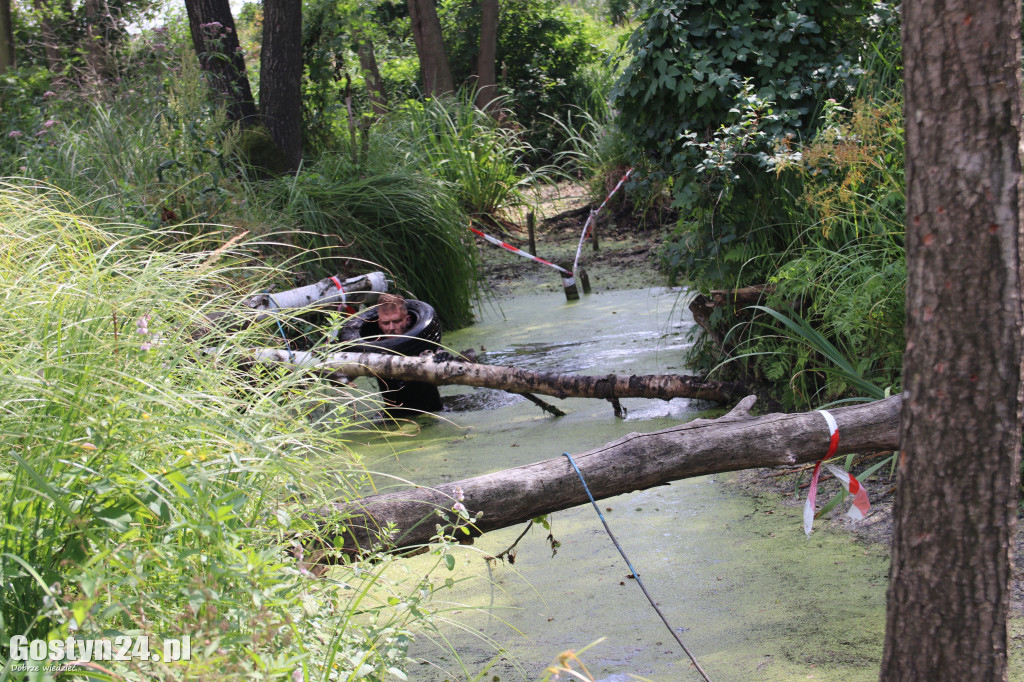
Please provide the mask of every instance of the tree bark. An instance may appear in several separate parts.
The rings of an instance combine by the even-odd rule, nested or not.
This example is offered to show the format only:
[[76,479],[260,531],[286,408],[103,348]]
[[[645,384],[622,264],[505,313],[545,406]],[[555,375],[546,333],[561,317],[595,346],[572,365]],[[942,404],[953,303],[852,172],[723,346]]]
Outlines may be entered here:
[[285,363],[297,367],[314,368],[322,372],[348,377],[367,376],[444,385],[453,384],[497,389],[518,393],[537,393],[561,398],[572,397],[615,399],[641,397],[668,400],[675,397],[682,397],[728,403],[745,394],[745,388],[739,383],[705,380],[698,377],[679,375],[622,376],[618,375],[594,376],[531,371],[517,368],[462,362],[437,362],[431,357],[408,357],[370,353],[336,353],[321,358],[308,352],[277,349],[254,349],[248,353],[253,361]]
[[372,40],[364,36],[357,36],[358,44],[357,51],[372,110],[375,116],[380,117],[387,113],[388,105],[387,93],[382,80],[376,59]]
[[496,73],[497,40],[499,11],[499,0],[481,0],[481,24],[479,50],[477,64],[477,78],[476,85],[477,89],[475,103],[477,107],[483,110],[488,110],[497,96]]
[[99,83],[109,81],[114,77],[115,73],[109,52],[109,48],[116,31],[116,25],[110,13],[110,8],[104,0],[85,0],[83,7],[85,16],[86,28],[86,36],[84,48],[87,75]]
[[264,0],[264,13],[260,81],[260,114],[271,140],[283,155],[282,171],[294,171],[299,168],[302,158],[302,111],[301,84],[303,67],[302,58],[302,9],[301,0]]
[[10,0],[0,0],[0,74],[12,68],[16,65],[13,29],[11,4]]
[[407,0],[414,39],[419,57],[424,90],[433,97],[454,92],[453,79],[443,40],[440,23],[433,0]]
[[230,6],[228,0],[186,0],[185,4],[194,48],[201,66],[211,77],[210,84],[217,96],[225,102],[228,119],[248,125],[256,123],[258,116],[249,81],[246,72],[244,58],[241,52]]
[[62,51],[62,46],[58,34],[57,28],[62,22],[66,22],[72,14],[72,8],[67,0],[63,0],[59,3],[42,0],[34,0],[33,4],[34,8],[39,15],[39,36],[46,58],[47,67],[53,76],[61,76],[65,74],[66,66]]
[[903,418],[885,645],[881,675],[882,680],[1007,680],[1009,586],[1018,489],[1022,407],[1021,357],[1024,322],[1021,300],[1021,17],[1019,0],[913,0],[903,4],[905,91],[907,212],[906,246],[908,279]]
[[[459,500],[476,521],[466,525],[469,534],[455,533],[456,538],[465,540],[589,501],[579,479],[565,456],[429,488],[420,487],[377,495],[349,503],[338,503],[319,509],[310,516],[319,525],[331,529],[317,536],[343,537],[343,544],[330,547],[313,538],[305,548],[313,551],[310,563],[335,562],[338,556],[322,555],[323,550],[340,550],[340,554],[354,556],[383,543],[389,550],[415,548],[428,543],[437,533],[436,524],[448,525],[436,513],[443,510],[451,521],[457,517],[452,506]],[[755,399],[749,395],[730,414],[715,420],[701,419],[650,434],[633,434],[573,457],[596,500],[660,485],[673,480],[742,469],[796,464],[820,460],[829,450],[829,427],[819,413],[780,414],[752,417],[748,412]],[[832,410],[840,435],[837,454],[892,449],[898,447],[900,400],[898,396],[877,402]],[[391,537],[382,539],[382,529],[393,523]]]

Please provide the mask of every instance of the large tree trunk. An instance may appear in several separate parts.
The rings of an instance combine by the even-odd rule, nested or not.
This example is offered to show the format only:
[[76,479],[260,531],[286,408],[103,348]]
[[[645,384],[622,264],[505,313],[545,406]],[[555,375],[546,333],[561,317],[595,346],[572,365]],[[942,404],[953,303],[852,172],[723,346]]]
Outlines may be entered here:
[[[735,470],[812,462],[824,457],[829,448],[829,425],[820,413],[780,414],[752,417],[747,413],[755,399],[749,395],[729,414],[716,420],[701,419],[650,434],[634,434],[573,457],[594,497],[599,499],[643,489],[684,478]],[[316,511],[311,518],[331,530],[329,536],[344,538],[342,545],[332,547],[345,555],[354,556],[381,542],[382,529],[392,523],[395,530],[387,541],[393,549],[414,548],[428,543],[437,531],[439,509],[452,520],[458,516],[452,509],[458,500],[476,520],[467,526],[468,534],[456,533],[455,537],[465,541],[486,532],[520,523],[542,515],[586,503],[588,499],[575,471],[564,456],[528,465],[427,488],[420,487],[372,496],[350,503],[339,503]],[[837,454],[892,449],[898,447],[900,399],[895,397],[869,404],[832,410],[840,432]],[[307,545],[312,563],[336,561],[337,556],[322,555],[325,545],[313,538]]]
[[229,2],[225,0],[186,0],[185,4],[194,48],[202,67],[211,77],[211,86],[218,97],[224,101],[229,120],[240,122],[247,126],[253,124],[259,119],[245,67],[244,58],[241,53]]
[[302,158],[302,130],[301,83],[303,66],[302,61],[302,9],[301,0],[265,0],[263,4],[264,10],[260,81],[260,114],[272,141],[283,155],[282,170],[294,171],[299,168]]
[[623,376],[619,375],[594,376],[531,371],[518,368],[462,362],[437,362],[431,357],[408,357],[371,353],[336,353],[324,357],[307,352],[276,349],[254,349],[247,355],[253,360],[286,364],[298,367],[314,368],[325,373],[348,377],[368,376],[441,385],[453,384],[497,389],[518,393],[538,393],[562,398],[571,397],[595,398],[611,400],[622,398],[640,397],[666,400],[681,397],[729,403],[747,392],[740,383],[705,380],[699,377],[680,375]]
[[15,55],[11,4],[10,0],[0,0],[0,74],[14,67],[16,63]]
[[499,7],[499,0],[481,0],[481,20],[480,39],[477,66],[477,79],[476,84],[477,90],[475,102],[480,109],[487,110],[497,96],[496,73],[497,38],[498,29]]
[[453,80],[443,40],[440,23],[433,0],[407,0],[414,39],[419,57],[424,89],[429,94],[434,97],[454,92]]
[[1021,189],[1020,0],[913,0],[903,3],[905,78],[907,217],[906,242],[908,278],[903,421],[885,645],[882,680],[1007,680],[1008,620],[1011,542],[1014,537],[1022,419]]

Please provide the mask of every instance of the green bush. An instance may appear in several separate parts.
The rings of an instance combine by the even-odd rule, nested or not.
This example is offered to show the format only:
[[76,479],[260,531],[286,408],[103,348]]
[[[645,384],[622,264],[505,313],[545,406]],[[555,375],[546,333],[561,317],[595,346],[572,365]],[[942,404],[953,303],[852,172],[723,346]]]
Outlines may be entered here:
[[[751,255],[769,264],[771,273],[766,281],[774,287],[764,306],[800,324],[787,327],[771,316],[759,316],[753,325],[737,325],[731,332],[736,357],[759,377],[778,387],[779,395],[787,406],[804,408],[849,395],[866,395],[858,379],[893,392],[899,391],[903,348],[905,268],[904,234],[903,127],[901,101],[891,94],[887,100],[860,101],[849,111],[832,102],[825,110],[817,137],[809,145],[794,147],[779,159],[778,172],[801,190],[793,207],[789,222],[804,229],[786,250]],[[720,314],[713,321],[724,333],[732,323]],[[822,343],[808,342],[816,334],[829,343],[827,352]]]
[[[537,179],[537,173],[528,171],[523,160],[532,150],[517,134],[511,125],[504,124],[475,107],[468,93],[464,92],[456,97],[422,102],[409,102],[392,114],[387,127],[398,139],[405,158],[428,175],[439,178],[453,187],[463,208],[473,217],[496,216],[500,211],[526,201],[520,190]],[[499,98],[494,105],[500,107],[504,102]]]
[[731,0],[714,4],[714,12],[697,0],[647,3],[639,12],[640,24],[627,43],[632,58],[615,87],[615,105],[621,109],[618,123],[627,136],[672,181],[675,205],[680,211],[680,229],[666,253],[665,265],[670,272],[708,289],[735,285],[741,272],[752,281],[762,280],[772,271],[750,261],[754,254],[785,249],[803,229],[785,224],[794,199],[792,186],[774,175],[773,157],[777,146],[812,137],[820,104],[830,95],[845,100],[855,85],[855,56],[866,33],[868,0],[826,4],[805,0]]
[[[519,0],[501,4],[497,43],[498,85],[500,90],[510,96],[509,104],[529,144],[538,151],[537,158],[558,151],[563,141],[557,127],[551,126],[544,115],[560,117],[571,105],[588,109],[595,106],[594,87],[602,87],[601,77],[595,77],[593,68],[609,55],[597,47],[601,37],[601,27],[594,21],[570,10],[555,0]],[[468,83],[475,72],[479,43],[480,8],[478,4],[455,0],[443,0],[438,7],[455,84]],[[604,72],[605,82],[611,83],[612,74]],[[596,106],[603,106],[603,97],[597,96]]]

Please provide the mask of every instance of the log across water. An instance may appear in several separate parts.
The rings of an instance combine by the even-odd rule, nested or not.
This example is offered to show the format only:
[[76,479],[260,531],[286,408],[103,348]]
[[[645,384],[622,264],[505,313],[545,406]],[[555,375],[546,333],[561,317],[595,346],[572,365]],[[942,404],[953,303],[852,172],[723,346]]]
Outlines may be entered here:
[[744,385],[733,382],[705,380],[699,377],[675,374],[632,376],[616,375],[594,376],[531,371],[519,368],[462,362],[437,362],[431,356],[411,357],[366,353],[336,353],[320,357],[307,352],[290,352],[279,349],[252,349],[247,356],[256,361],[281,363],[349,377],[370,376],[443,385],[454,384],[499,389],[516,393],[537,393],[561,398],[574,397],[612,399],[638,397],[668,400],[679,397],[726,403],[740,398],[745,392]]
[[[436,512],[443,511],[452,519],[457,498],[476,519],[465,539],[588,502],[585,492],[568,459],[561,457],[428,488],[417,487],[323,507],[312,514],[311,519],[339,544],[328,546],[318,539],[306,543],[312,561],[331,562],[344,555],[356,556],[380,545],[392,550],[410,550],[427,544],[437,533],[436,525],[444,523]],[[813,462],[825,456],[829,446],[829,427],[820,412],[750,416],[755,397],[747,396],[732,412],[716,420],[700,419],[649,434],[631,434],[600,447],[573,456],[595,498],[604,498],[656,486],[680,479],[736,470]],[[830,410],[840,428],[837,454],[898,448],[899,440],[900,395],[880,401]],[[388,537],[382,538],[384,527],[393,528]]]

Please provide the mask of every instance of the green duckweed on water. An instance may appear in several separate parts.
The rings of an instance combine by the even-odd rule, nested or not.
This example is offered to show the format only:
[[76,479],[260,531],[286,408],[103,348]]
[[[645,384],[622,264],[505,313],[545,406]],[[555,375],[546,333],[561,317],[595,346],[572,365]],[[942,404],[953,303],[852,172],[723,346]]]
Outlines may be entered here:
[[[605,516],[643,581],[695,657],[713,680],[877,680],[884,630],[888,563],[886,546],[864,544],[845,531],[821,523],[810,538],[803,534],[800,510],[774,496],[748,496],[725,484],[729,476],[695,478],[599,502]],[[700,678],[635,583],[590,506],[553,514],[550,535],[559,545],[554,556],[547,529],[536,523],[517,548],[515,562],[485,560],[507,548],[524,528],[511,528],[487,534],[471,546],[455,548],[455,569],[431,572],[433,624],[418,635],[411,654],[424,662],[409,672],[412,680],[470,680],[487,667],[486,680],[538,679],[558,654],[602,640],[581,656],[595,680],[628,680],[630,675],[665,682]],[[463,478],[588,449],[635,431],[652,431],[708,414],[709,404],[680,399],[669,402],[638,399],[624,400],[626,419],[615,419],[607,402],[581,399],[552,400],[569,415],[555,419],[519,397],[482,389],[444,387],[446,412],[394,430],[385,438],[369,436],[361,451],[378,471],[377,488],[396,486],[392,477],[425,485]],[[677,290],[655,289],[594,294],[570,305],[555,294],[524,296],[483,311],[480,324],[444,337],[451,348],[477,348],[481,362],[591,374],[685,372],[678,364],[692,322]],[[420,581],[442,558],[429,554],[392,562],[388,577],[407,583]]]

